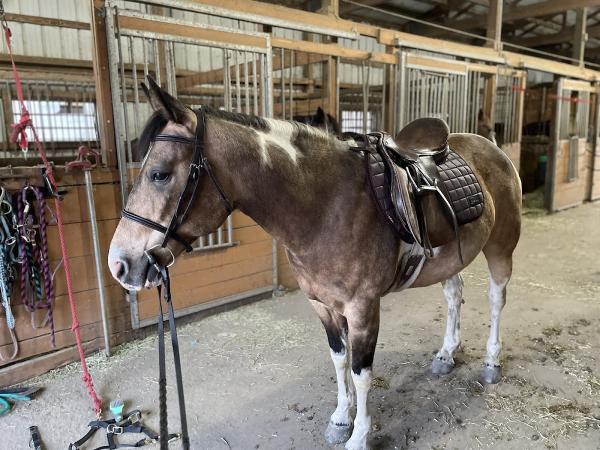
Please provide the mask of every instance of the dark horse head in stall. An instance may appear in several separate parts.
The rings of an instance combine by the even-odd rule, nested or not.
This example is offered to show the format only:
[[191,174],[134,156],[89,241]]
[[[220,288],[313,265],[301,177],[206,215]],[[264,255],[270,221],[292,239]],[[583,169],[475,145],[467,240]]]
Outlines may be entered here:
[[298,122],[307,124],[312,126],[318,128],[322,129],[331,134],[337,135],[341,134],[341,128],[339,124],[335,118],[330,114],[325,112],[321,107],[318,107],[316,113],[313,115],[298,115],[293,117],[293,120]]

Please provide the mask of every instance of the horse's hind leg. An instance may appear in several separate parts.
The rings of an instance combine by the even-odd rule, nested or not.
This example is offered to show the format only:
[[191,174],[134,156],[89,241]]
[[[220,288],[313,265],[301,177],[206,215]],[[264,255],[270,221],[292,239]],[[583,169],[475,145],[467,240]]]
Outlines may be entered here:
[[446,325],[446,330],[442,347],[438,352],[432,362],[432,374],[443,375],[450,373],[454,367],[454,355],[461,343],[460,334],[460,311],[463,301],[462,292],[464,283],[461,275],[457,274],[442,283],[444,295],[448,304],[448,313]]
[[352,392],[350,384],[350,374],[349,353],[347,349],[347,341],[348,325],[345,317],[315,300],[311,300],[312,305],[319,316],[322,322],[326,332],[330,348],[331,357],[335,368],[337,381],[338,393],[337,406],[329,421],[325,434],[326,439],[328,443],[333,444],[344,443],[350,438],[352,431],[352,419],[350,415],[350,409],[353,403]]
[[512,273],[512,250],[510,255],[506,255],[506,252],[496,253],[487,248],[484,248],[484,253],[488,262],[488,266],[490,274],[489,289],[488,294],[491,320],[490,321],[490,334],[487,343],[487,352],[482,373],[483,381],[489,384],[493,384],[499,382],[502,376],[500,356],[502,346],[500,336],[500,319],[502,310],[506,302],[506,288]]

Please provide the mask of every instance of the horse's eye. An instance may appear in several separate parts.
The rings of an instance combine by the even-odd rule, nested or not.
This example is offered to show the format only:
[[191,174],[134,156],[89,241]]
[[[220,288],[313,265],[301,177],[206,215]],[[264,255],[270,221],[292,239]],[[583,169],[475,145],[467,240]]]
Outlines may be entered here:
[[151,172],[150,177],[151,181],[155,182],[162,183],[166,182],[170,176],[171,175],[167,172],[159,171],[160,170],[155,170]]

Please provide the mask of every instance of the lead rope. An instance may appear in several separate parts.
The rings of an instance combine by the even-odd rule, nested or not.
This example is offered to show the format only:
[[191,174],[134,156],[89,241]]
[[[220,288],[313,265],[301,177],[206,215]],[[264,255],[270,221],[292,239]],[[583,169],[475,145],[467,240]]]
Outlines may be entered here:
[[6,322],[13,346],[13,353],[6,358],[0,353],[0,361],[13,360],[17,355],[19,351],[18,341],[15,331],[15,319],[11,307],[11,291],[15,276],[13,254],[13,249],[16,243],[16,239],[13,234],[15,230],[13,225],[15,224],[12,204],[8,193],[1,187],[0,200],[0,220],[1,224],[0,233],[0,303],[5,312]]
[[43,327],[49,324],[51,335],[51,345],[55,349],[55,328],[53,314],[53,308],[55,299],[55,295],[52,276],[50,271],[48,254],[47,223],[45,214],[47,209],[43,191],[38,187],[33,187],[33,191],[37,201],[37,206],[39,213],[38,224],[39,222],[39,246],[36,246],[36,259],[39,263],[41,271],[41,278],[43,279],[45,295],[45,301],[39,306],[44,309],[47,309],[47,313],[41,325]]
[[45,151],[40,141],[24,101],[22,85],[13,55],[11,41],[12,34],[5,17],[2,1],[0,0],[0,19],[4,32],[4,37],[11,61],[12,71],[21,112],[21,117],[19,123],[13,125],[13,132],[10,139],[19,145],[22,150],[28,148],[28,142],[26,132],[29,128],[34,139],[35,146],[43,162],[45,169],[45,179],[54,196],[57,226],[69,301],[71,312],[72,324],[71,329],[74,334],[83,374],[82,378],[93,404],[96,415],[101,416],[101,401],[95,391],[92,378],[87,367],[80,331],[76,305],[72,289],[70,267],[66,243],[64,237],[64,230],[62,218],[61,200],[57,194],[57,184],[53,174],[53,169],[47,158]]

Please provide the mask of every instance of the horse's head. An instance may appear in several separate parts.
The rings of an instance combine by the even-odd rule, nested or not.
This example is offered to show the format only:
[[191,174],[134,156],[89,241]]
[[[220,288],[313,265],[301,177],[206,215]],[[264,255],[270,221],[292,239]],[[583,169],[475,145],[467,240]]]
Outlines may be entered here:
[[[149,87],[143,87],[155,112],[147,123],[138,143],[140,150],[146,153],[139,173],[131,191],[121,220],[113,236],[108,257],[109,268],[114,278],[127,289],[137,290],[153,286],[156,272],[151,266],[149,255],[165,266],[198,237],[213,231],[225,220],[229,212],[227,203],[219,192],[217,183],[213,182],[204,168],[199,167],[196,195],[193,194],[193,183],[188,182],[193,161],[196,151],[194,143],[198,135],[208,148],[204,133],[204,124],[199,125],[196,113],[161,89],[152,79],[148,78]],[[157,230],[157,226],[175,230],[166,241],[164,230]],[[201,133],[197,135],[197,126],[202,127]],[[152,221],[154,226],[148,225]]]

